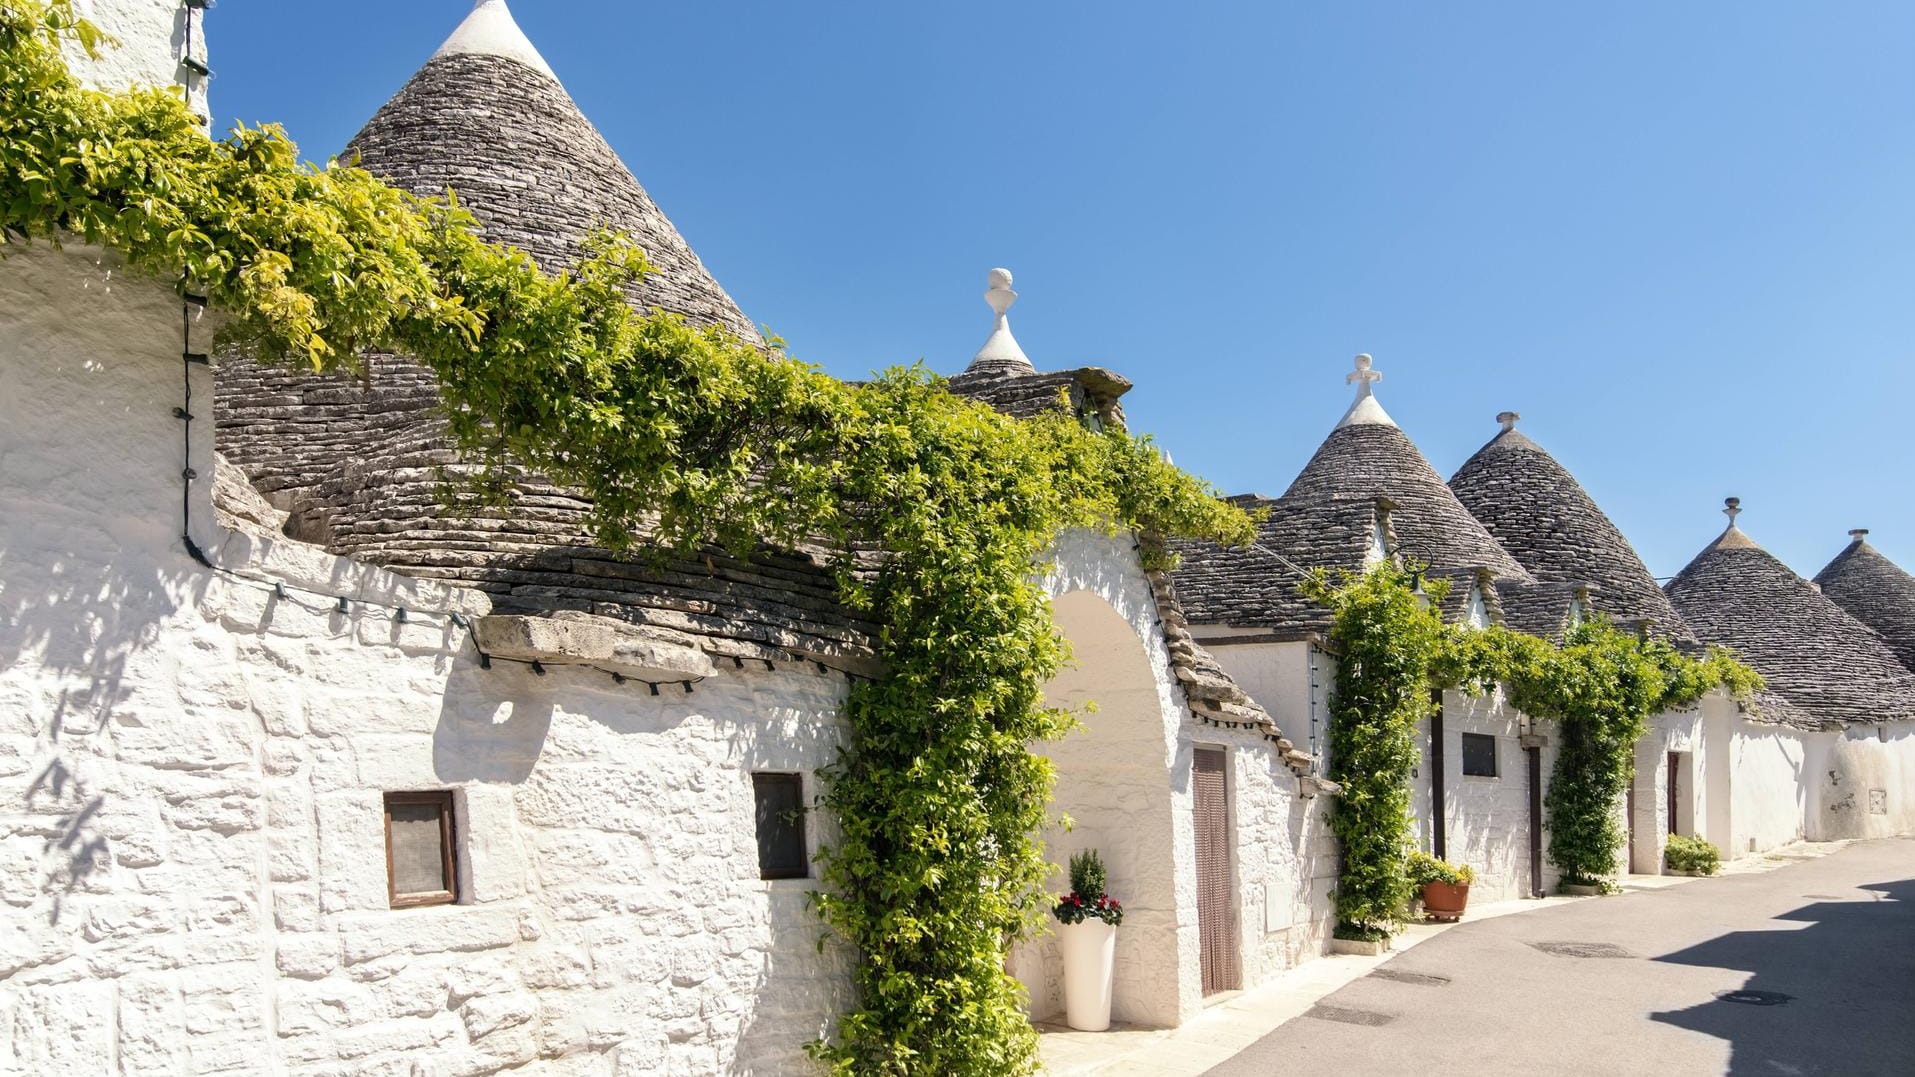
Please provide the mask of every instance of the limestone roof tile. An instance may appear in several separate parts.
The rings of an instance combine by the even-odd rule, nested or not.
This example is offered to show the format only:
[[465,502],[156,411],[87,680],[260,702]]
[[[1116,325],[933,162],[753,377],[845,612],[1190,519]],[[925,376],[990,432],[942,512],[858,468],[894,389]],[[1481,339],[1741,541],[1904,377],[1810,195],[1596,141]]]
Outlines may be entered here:
[[1620,623],[1651,622],[1651,631],[1675,641],[1693,642],[1693,635],[1630,544],[1569,471],[1532,440],[1514,427],[1515,414],[1506,412],[1508,427],[1477,451],[1451,478],[1448,485],[1460,502],[1538,582],[1561,585],[1594,584],[1592,600],[1597,611]]
[[1732,521],[1731,525],[1666,586],[1671,602],[1703,642],[1729,648],[1766,678],[1769,694],[1787,705],[1777,711],[1798,712],[1822,724],[1915,719],[1915,675],[1902,665],[1882,638],[1761,547]]
[[1867,530],[1851,532],[1852,542],[1813,578],[1825,596],[1880,636],[1905,668],[1915,671],[1915,578],[1867,542]]

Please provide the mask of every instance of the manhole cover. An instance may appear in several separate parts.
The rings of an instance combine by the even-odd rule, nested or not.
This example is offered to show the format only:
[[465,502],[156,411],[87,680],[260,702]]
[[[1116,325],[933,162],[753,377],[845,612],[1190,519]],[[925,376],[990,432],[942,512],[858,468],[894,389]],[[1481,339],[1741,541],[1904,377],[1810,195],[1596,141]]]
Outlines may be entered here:
[[1307,1011],[1304,1016],[1342,1023],[1362,1026],[1375,1027],[1385,1025],[1392,1021],[1395,1015],[1365,1010],[1331,1006],[1318,1004]]
[[1429,986],[1441,986],[1449,984],[1451,980],[1447,977],[1381,968],[1372,972],[1369,977],[1402,983]]
[[1623,959],[1636,956],[1626,950],[1613,944],[1576,942],[1537,942],[1529,944],[1537,949],[1558,956],[1577,958]]
[[1793,996],[1784,993],[1759,990],[1744,989],[1740,990],[1718,992],[1714,995],[1720,1001],[1759,1006],[1774,1006],[1783,1004],[1792,1000]]

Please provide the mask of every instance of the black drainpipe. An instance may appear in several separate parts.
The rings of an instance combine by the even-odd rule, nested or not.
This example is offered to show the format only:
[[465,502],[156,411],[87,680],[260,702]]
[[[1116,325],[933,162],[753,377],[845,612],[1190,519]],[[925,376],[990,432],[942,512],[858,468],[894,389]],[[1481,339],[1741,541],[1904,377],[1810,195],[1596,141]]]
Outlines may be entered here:
[[1445,783],[1444,716],[1443,693],[1441,689],[1431,689],[1430,733],[1431,739],[1430,755],[1432,803],[1432,835],[1433,855],[1439,859],[1447,859],[1445,812]]

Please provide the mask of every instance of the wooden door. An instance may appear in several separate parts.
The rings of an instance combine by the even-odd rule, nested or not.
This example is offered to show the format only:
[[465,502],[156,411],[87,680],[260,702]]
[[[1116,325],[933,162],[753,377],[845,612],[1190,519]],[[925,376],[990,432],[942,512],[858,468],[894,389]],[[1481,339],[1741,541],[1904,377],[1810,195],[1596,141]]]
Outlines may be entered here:
[[1668,777],[1667,782],[1667,794],[1668,834],[1675,835],[1679,833],[1678,825],[1680,797],[1679,784],[1681,753],[1669,752],[1667,756]]
[[1197,748],[1193,750],[1192,775],[1193,807],[1198,885],[1198,915],[1202,990],[1205,995],[1238,987],[1235,909],[1231,883],[1226,754],[1222,749]]

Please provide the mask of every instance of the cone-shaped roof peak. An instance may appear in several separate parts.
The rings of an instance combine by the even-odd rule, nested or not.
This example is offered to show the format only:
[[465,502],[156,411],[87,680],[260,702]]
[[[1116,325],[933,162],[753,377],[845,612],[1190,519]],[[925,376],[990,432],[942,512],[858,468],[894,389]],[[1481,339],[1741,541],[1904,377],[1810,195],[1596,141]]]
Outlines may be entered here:
[[505,0],[478,0],[473,9],[434,54],[434,58],[455,55],[489,55],[513,60],[555,79],[556,75],[513,18]]
[[1354,361],[1355,369],[1345,377],[1346,383],[1354,383],[1357,387],[1355,399],[1338,424],[1338,428],[1361,424],[1373,424],[1392,427],[1397,426],[1376,398],[1373,389],[1374,383],[1383,379],[1382,373],[1373,369],[1373,358],[1368,354],[1358,354]]
[[1879,635],[1750,539],[1734,522],[1741,504],[1731,497],[1725,510],[1732,524],[1671,581],[1666,590],[1673,604],[1703,641],[1731,648],[1766,678],[1769,690],[1796,708],[1823,722],[1872,722],[1915,718],[1915,674],[1905,667]]
[[1652,632],[1685,642],[1694,638],[1627,539],[1567,469],[1515,426],[1518,414],[1506,411],[1497,417],[1503,429],[1458,469],[1448,484],[1458,499],[1538,582],[1560,586],[1593,585],[1592,606],[1618,623],[1652,621]]
[[1012,289],[1013,277],[1009,269],[995,268],[989,271],[984,299],[994,312],[994,322],[991,334],[967,367],[967,373],[1035,373],[1035,369],[1012,333],[1008,320],[1008,311],[1018,298],[1018,293]]
[[488,239],[522,248],[549,272],[563,269],[580,260],[583,241],[603,226],[624,232],[644,251],[653,270],[631,290],[635,305],[677,313],[694,325],[722,325],[750,342],[760,340],[755,329],[555,77],[512,18],[503,0],[481,0],[445,43],[353,139],[345,155],[397,185],[421,194],[436,195],[451,189],[483,225]]
[[1852,541],[1813,579],[1825,596],[1880,635],[1904,666],[1915,672],[1915,578],[1866,541],[1866,529],[1851,530]]

